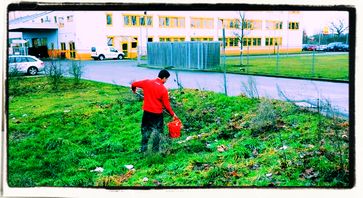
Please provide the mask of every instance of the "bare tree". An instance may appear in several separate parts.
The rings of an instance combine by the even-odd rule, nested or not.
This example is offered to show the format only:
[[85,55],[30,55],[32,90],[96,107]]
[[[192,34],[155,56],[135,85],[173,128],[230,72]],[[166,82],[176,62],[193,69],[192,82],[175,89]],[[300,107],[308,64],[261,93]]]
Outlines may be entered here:
[[340,19],[339,20],[337,23],[333,22],[331,22],[330,27],[330,29],[332,33],[337,35],[337,37],[340,37],[343,33],[344,31],[348,29],[349,31],[349,26],[347,26],[344,22],[344,20]]
[[239,23],[234,26],[237,27],[238,27],[240,31],[241,32],[235,32],[235,34],[237,37],[240,44],[240,66],[244,65],[243,64],[243,39],[245,36],[247,32],[246,33],[247,25],[248,21],[246,19],[245,12],[241,11],[238,12],[239,16],[239,19],[236,21]]

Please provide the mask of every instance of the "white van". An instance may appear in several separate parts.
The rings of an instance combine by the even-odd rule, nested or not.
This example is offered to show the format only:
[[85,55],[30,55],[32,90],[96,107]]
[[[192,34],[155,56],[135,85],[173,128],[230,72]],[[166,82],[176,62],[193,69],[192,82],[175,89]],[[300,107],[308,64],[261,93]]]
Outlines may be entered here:
[[123,59],[125,55],[124,54],[123,52],[120,52],[114,48],[109,46],[105,47],[92,47],[91,50],[91,57],[95,60],[113,59],[119,59],[119,60]]

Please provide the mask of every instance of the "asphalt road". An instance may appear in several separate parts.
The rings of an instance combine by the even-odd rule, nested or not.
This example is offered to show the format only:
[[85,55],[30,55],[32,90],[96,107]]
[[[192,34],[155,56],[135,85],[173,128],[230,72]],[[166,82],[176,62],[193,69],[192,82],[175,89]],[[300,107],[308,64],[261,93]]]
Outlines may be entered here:
[[[243,75],[231,74],[227,74],[227,94],[231,96],[235,96],[246,92],[243,83],[248,84],[248,79],[251,78],[255,80],[259,96],[264,97],[285,100],[279,94],[277,87],[279,87],[289,99],[298,101],[301,100],[313,100],[320,99],[320,101],[327,99],[331,103],[332,107],[346,117],[349,115],[349,83],[340,83],[294,79],[267,77]],[[159,69],[153,69],[137,67],[137,62],[133,60],[112,60],[96,61],[92,60],[90,61],[82,61],[81,64],[84,65],[84,71],[83,78],[96,81],[121,85],[126,86],[130,86],[131,81],[157,77]],[[207,90],[224,93],[223,73],[202,72],[188,71],[178,71],[179,80],[184,88],[190,88],[202,90]],[[171,76],[165,85],[169,89],[173,89],[178,88],[176,81],[176,71],[171,70]],[[298,103],[301,105],[306,105],[306,103]]]

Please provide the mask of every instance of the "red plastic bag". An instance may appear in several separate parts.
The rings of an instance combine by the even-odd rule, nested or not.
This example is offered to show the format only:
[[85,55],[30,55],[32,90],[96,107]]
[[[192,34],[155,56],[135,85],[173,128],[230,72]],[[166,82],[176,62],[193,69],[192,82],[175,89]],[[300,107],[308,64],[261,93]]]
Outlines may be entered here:
[[181,133],[182,124],[180,120],[181,119],[174,119],[174,120],[170,122],[167,124],[169,131],[169,136],[172,138],[179,138]]

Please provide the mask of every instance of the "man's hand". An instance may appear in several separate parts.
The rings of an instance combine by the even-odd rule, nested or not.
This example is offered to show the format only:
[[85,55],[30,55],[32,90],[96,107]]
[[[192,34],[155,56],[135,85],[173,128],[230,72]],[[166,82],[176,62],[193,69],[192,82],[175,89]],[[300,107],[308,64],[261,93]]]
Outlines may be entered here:
[[175,113],[174,112],[173,118],[174,120],[179,119]]

